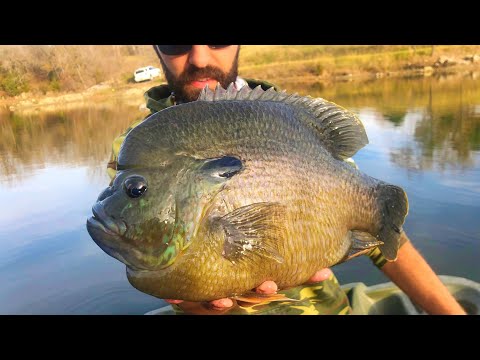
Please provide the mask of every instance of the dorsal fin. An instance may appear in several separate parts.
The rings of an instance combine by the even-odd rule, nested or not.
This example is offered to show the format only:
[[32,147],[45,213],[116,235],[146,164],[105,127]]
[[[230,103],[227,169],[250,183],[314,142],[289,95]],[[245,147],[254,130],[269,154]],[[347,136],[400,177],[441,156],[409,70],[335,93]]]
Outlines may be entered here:
[[356,115],[334,103],[321,98],[313,98],[310,96],[301,96],[295,93],[290,95],[284,91],[278,92],[272,87],[267,90],[263,90],[260,85],[252,90],[248,86],[244,86],[238,91],[232,82],[225,91],[218,83],[215,91],[210,90],[208,86],[203,89],[199,96],[198,101],[221,101],[230,100],[243,101],[241,100],[280,102],[302,109],[310,115],[307,121],[315,130],[335,158],[340,159],[345,159],[351,157],[369,142],[363,125]]

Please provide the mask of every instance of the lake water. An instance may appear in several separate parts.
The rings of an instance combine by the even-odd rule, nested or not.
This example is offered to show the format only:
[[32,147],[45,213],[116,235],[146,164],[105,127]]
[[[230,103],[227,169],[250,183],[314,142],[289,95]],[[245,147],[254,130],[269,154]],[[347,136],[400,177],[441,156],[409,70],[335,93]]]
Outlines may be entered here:
[[[100,104],[66,107],[60,111],[16,112],[0,111],[0,272],[2,283],[0,290],[0,314],[142,314],[164,305],[163,301],[137,291],[127,282],[124,265],[104,253],[91,239],[86,230],[85,222],[99,193],[109,182],[106,170],[112,140],[133,122],[144,117],[147,113],[138,109],[142,98],[133,106],[121,101],[111,101]],[[383,79],[367,82],[343,82],[326,86],[319,83],[292,82],[280,84],[285,89],[328,99],[358,114],[366,128],[370,143],[353,157],[361,170],[372,176],[403,187],[409,196],[410,209],[404,228],[413,242],[438,274],[460,276],[480,282],[480,83],[473,75],[466,75],[439,78]],[[375,284],[389,280],[365,257],[361,257],[333,268],[341,283],[360,282]]]

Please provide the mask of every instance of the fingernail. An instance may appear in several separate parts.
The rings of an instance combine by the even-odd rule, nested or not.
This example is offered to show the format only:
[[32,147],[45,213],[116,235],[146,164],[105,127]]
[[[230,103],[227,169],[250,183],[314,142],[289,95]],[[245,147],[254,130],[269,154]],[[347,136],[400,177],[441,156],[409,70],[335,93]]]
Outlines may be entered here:
[[183,302],[183,300],[166,299],[165,299],[163,299],[167,302],[171,304],[178,304]]
[[256,290],[258,293],[267,294],[273,294],[277,292],[278,288],[277,284],[273,281],[266,281],[260,285]]
[[215,308],[228,308],[233,306],[233,302],[232,300],[228,298],[223,298],[225,299],[220,299],[212,301],[211,300],[211,305]]
[[328,268],[326,268],[316,272],[309,280],[311,282],[318,282],[323,281],[327,279],[333,274],[332,271]]

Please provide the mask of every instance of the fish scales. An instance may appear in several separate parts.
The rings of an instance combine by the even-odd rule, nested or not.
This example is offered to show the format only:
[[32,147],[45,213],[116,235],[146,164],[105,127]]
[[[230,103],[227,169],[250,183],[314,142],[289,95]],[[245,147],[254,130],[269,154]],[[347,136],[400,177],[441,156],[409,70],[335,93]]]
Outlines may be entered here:
[[[119,156],[119,171],[109,194],[94,206],[94,216],[87,224],[90,234],[103,250],[126,264],[129,281],[138,289],[157,297],[201,301],[240,295],[267,280],[273,280],[282,288],[298,285],[304,282],[318,269],[335,265],[380,244],[382,250],[390,260],[395,260],[399,234],[408,210],[406,195],[400,188],[370,177],[343,161],[368,142],[362,124],[352,113],[330,102],[267,92],[251,94],[238,92],[232,100],[217,89],[216,101],[209,101],[208,89],[198,101],[169,108],[154,114],[130,132],[123,143]],[[127,231],[122,234],[113,235],[102,230],[120,228],[118,222],[123,222]],[[157,240],[159,231],[163,234],[161,247]]]

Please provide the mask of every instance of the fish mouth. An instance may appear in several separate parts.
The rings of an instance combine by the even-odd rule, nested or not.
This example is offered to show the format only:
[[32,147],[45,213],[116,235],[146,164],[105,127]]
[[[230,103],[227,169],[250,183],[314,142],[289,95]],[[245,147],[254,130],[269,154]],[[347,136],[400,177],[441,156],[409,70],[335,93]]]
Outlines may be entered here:
[[145,271],[158,271],[162,269],[161,265],[155,263],[151,259],[157,256],[154,251],[150,251],[138,244],[136,244],[136,240],[127,235],[128,226],[123,220],[115,219],[106,213],[105,209],[102,202],[97,202],[92,208],[93,215],[87,219],[87,230],[95,243],[107,254],[125,264],[132,271],[138,272]]
[[127,226],[124,221],[112,219],[105,211],[104,206],[99,202],[92,207],[93,216],[87,219],[87,230],[94,241],[105,253],[123,263],[128,267],[135,271],[153,270],[148,265],[144,264],[139,259],[141,255],[139,250],[135,249],[132,245],[128,243],[128,239],[124,236],[127,230]]
[[127,229],[126,223],[121,220],[116,220],[114,219],[106,213],[104,207],[101,202],[97,202],[92,208],[93,216],[88,219],[89,222],[92,222],[92,226],[96,227],[100,229],[106,233],[113,236],[122,236],[126,233]]

